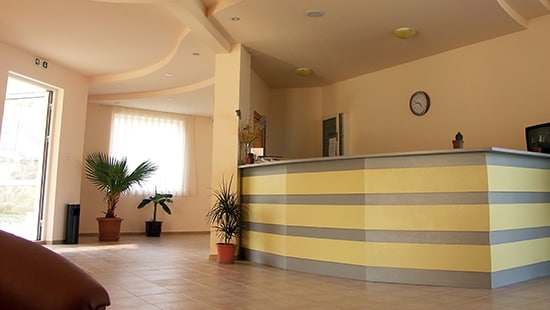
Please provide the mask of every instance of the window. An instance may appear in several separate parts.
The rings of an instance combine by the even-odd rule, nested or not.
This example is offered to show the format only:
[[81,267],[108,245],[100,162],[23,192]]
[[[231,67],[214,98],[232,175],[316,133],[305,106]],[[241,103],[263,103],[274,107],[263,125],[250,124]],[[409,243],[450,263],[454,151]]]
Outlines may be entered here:
[[150,160],[158,166],[157,171],[141,187],[137,186],[132,189],[133,194],[149,195],[156,190],[161,193],[171,193],[175,195],[187,195],[189,190],[188,182],[191,164],[189,140],[192,135],[192,118],[176,114],[121,108],[115,108],[113,112],[110,147],[110,154],[118,158],[127,157],[129,169],[133,170],[140,163],[146,160]]

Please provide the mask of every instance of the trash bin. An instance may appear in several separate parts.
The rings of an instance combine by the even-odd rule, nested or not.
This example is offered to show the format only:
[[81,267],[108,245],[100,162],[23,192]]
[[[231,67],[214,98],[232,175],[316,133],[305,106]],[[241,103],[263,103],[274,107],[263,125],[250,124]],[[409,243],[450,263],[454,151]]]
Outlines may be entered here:
[[80,209],[80,204],[67,204],[67,212],[65,232],[65,237],[64,244],[78,244],[79,225]]

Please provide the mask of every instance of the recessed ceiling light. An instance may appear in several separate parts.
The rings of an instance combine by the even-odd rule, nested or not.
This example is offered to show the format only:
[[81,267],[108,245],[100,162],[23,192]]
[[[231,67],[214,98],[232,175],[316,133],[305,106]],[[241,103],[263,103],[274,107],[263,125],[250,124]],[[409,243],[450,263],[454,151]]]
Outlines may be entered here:
[[408,27],[402,27],[394,30],[394,36],[401,39],[408,39],[416,36],[417,33],[415,29]]
[[315,9],[306,11],[306,16],[311,17],[321,17],[325,15],[325,12],[322,10],[313,10]]
[[230,18],[232,19],[230,20],[235,21],[239,21],[240,19],[240,17],[236,16]]
[[303,77],[311,75],[313,73],[311,69],[304,67],[299,67],[294,70],[294,73],[299,76]]
[[172,77],[173,75],[173,73],[165,73],[165,77]]

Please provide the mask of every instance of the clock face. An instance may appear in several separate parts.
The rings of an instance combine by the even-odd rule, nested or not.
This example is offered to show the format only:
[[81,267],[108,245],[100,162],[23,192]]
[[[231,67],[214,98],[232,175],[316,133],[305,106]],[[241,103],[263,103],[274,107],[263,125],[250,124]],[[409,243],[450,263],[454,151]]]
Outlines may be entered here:
[[412,113],[418,116],[422,116],[422,115],[426,114],[430,107],[430,99],[427,93],[423,91],[417,91],[411,96],[410,101],[410,109]]

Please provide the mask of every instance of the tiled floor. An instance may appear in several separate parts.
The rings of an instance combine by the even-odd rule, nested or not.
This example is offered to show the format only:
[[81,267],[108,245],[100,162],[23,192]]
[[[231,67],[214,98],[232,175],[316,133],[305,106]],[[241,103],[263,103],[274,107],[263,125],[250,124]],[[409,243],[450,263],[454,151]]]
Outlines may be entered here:
[[520,309],[550,309],[550,277],[542,278],[498,289],[473,289],[374,283],[313,275],[282,270],[241,261],[231,265],[220,265],[208,259],[209,236],[205,234],[185,234],[181,235],[164,235],[159,238],[147,238],[143,236],[122,236],[120,242],[110,243],[100,243],[91,237],[80,238],[79,245],[49,245],[52,249],[73,261],[89,272],[108,289],[113,304],[107,309],[128,309],[137,310],[160,309],[352,309]]

